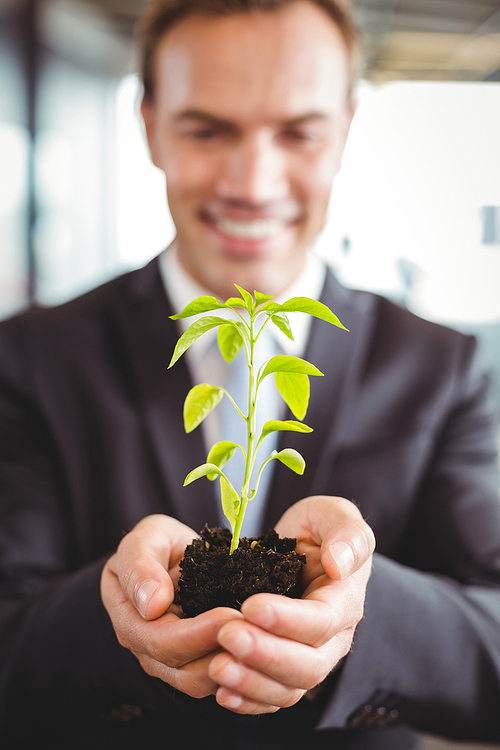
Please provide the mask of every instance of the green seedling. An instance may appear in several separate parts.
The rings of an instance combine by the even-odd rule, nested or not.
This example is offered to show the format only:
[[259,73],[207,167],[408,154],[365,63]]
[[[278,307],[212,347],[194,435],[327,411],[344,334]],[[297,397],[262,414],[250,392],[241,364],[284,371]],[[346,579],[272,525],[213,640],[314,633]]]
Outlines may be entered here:
[[[273,450],[259,468],[254,488],[250,486],[258,448],[267,435],[279,431],[309,433],[313,430],[302,422],[307,412],[310,390],[309,376],[323,376],[322,372],[309,362],[295,356],[281,355],[272,357],[256,371],[255,350],[263,330],[270,322],[278,327],[289,339],[293,338],[287,313],[300,312],[319,318],[347,331],[332,311],[324,304],[306,297],[295,297],[282,304],[275,303],[273,296],[254,292],[254,296],[236,284],[241,297],[231,297],[224,303],[211,296],[201,296],[189,303],[179,314],[170,317],[174,320],[228,308],[236,313],[237,319],[207,315],[196,320],[179,338],[170,362],[169,369],[198,338],[211,329],[218,328],[218,344],[221,354],[229,364],[244,347],[249,373],[248,405],[237,405],[231,395],[223,387],[206,384],[195,385],[189,392],[184,403],[184,426],[187,433],[193,431],[219,403],[224,396],[229,399],[240,416],[247,423],[247,445],[243,446],[229,441],[218,441],[209,451],[206,462],[189,473],[184,482],[184,486],[204,476],[213,481],[219,476],[222,508],[232,530],[230,554],[238,547],[241,529],[247,505],[256,495],[263,470],[270,461],[277,460],[301,476],[305,471],[305,460],[295,449]],[[256,435],[256,406],[260,387],[264,379],[274,373],[277,390],[297,420],[276,420],[265,422],[260,434]],[[243,483],[239,494],[222,470],[238,449],[242,451],[245,463]]]

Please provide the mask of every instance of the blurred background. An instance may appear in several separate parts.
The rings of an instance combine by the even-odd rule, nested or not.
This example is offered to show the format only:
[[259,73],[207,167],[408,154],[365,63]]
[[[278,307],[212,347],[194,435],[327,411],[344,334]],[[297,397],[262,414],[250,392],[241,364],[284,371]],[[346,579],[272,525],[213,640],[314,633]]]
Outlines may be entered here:
[[[500,0],[358,0],[358,18],[366,40],[366,70],[357,93],[358,107],[340,172],[334,188],[327,222],[316,249],[331,264],[344,284],[387,294],[419,315],[478,335],[484,363],[500,386]],[[150,163],[138,114],[140,87],[136,74],[137,60],[134,27],[146,0],[0,0],[0,318],[10,316],[33,302],[49,306],[63,302],[124,271],[144,264],[168,244],[174,233],[166,202],[164,178]],[[428,750],[456,747],[428,738]]]
[[[420,315],[479,334],[486,364],[500,381],[500,6],[499,0],[358,0],[358,14],[366,45],[367,68],[358,90],[358,109],[331,202],[329,220],[318,242],[318,249],[346,284],[388,294]],[[149,162],[138,112],[140,88],[136,74],[135,22],[147,0],[0,0],[0,317],[7,317],[30,303],[57,304],[79,294],[122,271],[143,264],[165,247],[174,235],[161,174]]]

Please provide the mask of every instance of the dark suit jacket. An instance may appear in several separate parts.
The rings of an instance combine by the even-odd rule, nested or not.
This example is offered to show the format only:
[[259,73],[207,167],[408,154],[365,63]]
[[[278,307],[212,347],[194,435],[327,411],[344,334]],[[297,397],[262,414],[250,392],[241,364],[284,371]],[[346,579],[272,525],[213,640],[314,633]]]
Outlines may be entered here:
[[265,717],[239,717],[218,707],[212,697],[197,702],[144,674],[133,656],[119,645],[99,597],[99,580],[104,560],[139,519],[154,512],[173,515],[197,530],[217,521],[214,487],[203,480],[182,488],[186,473],[204,460],[200,430],[186,436],[182,427],[182,402],[191,385],[182,359],[171,371],[166,369],[177,335],[155,261],[57,309],[33,310],[0,325],[0,555],[1,577],[0,651],[4,717],[4,748],[26,747],[31,742],[56,748],[127,748],[159,741],[166,746],[182,726],[187,747],[222,748],[411,748],[412,729],[467,739],[500,741],[500,508],[491,414],[486,402],[485,383],[474,364],[475,340],[420,319],[377,295],[343,289],[329,273],[322,298],[350,330],[350,334],[314,320],[306,357],[328,375],[314,379],[307,421],[315,430],[311,435],[284,432],[281,443],[299,449],[308,464],[303,478],[276,465],[265,526],[273,525],[288,505],[312,493],[338,494],[355,500],[376,533],[378,549],[368,587],[365,616],[356,633],[353,651],[328,681],[318,699]]

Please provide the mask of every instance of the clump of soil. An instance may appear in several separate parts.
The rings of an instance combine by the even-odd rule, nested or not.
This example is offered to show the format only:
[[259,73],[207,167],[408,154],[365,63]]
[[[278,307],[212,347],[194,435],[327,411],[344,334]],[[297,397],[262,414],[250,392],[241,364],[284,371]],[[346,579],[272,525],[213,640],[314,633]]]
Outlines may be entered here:
[[179,582],[179,600],[185,615],[191,617],[213,608],[221,606],[239,609],[244,600],[253,594],[265,592],[298,596],[298,579],[306,558],[295,551],[296,539],[279,537],[275,531],[271,530],[255,539],[243,537],[233,555],[229,554],[231,535],[229,529],[220,527],[212,528],[205,526],[199,537],[186,547],[184,557],[180,565],[181,571]]

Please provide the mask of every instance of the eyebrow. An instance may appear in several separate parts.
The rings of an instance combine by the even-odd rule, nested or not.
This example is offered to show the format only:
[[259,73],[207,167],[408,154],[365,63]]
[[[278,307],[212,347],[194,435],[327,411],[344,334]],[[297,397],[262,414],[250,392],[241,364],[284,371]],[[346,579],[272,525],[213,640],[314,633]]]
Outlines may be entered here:
[[[175,122],[181,122],[185,120],[195,120],[209,124],[216,125],[231,129],[238,128],[237,124],[231,121],[209,113],[202,110],[192,109],[181,111],[175,118]],[[296,126],[316,121],[326,121],[330,119],[329,115],[325,113],[317,111],[313,111],[284,121],[285,126]]]
[[326,121],[330,119],[330,115],[323,112],[315,112],[313,111],[286,121],[286,125],[296,125],[307,124],[308,122],[321,121]]
[[183,111],[176,115],[175,121],[180,121],[190,119],[194,119],[207,122],[215,123],[219,123],[225,125],[229,125],[233,124],[229,121],[201,110],[192,109],[188,109]]

